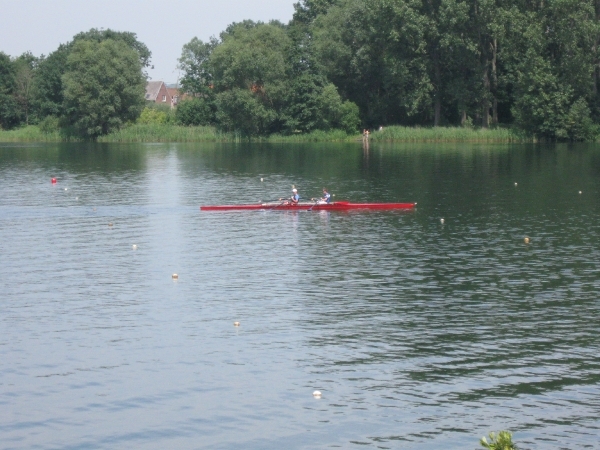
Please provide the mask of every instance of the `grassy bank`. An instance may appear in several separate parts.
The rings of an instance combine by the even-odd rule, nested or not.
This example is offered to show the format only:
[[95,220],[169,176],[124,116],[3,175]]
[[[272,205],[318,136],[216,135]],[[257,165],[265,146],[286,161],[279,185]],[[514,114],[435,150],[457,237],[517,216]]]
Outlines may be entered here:
[[[532,142],[532,139],[520,136],[511,130],[502,128],[494,129],[477,129],[453,127],[423,128],[415,127],[388,126],[381,131],[372,132],[370,136],[370,142],[411,142],[492,143]],[[122,143],[135,142],[141,143],[164,142],[241,142],[247,140],[242,137],[233,133],[222,133],[209,126],[190,127],[167,124],[135,124],[98,139],[99,142],[114,143]],[[340,130],[326,131],[315,131],[307,134],[281,135],[276,134],[266,137],[251,138],[253,142],[291,143],[310,142],[353,142],[362,140],[360,135],[349,135]],[[58,132],[44,133],[36,126],[30,126],[8,131],[0,130],[0,142],[60,142],[65,140]]]
[[50,133],[43,133],[37,126],[29,125],[24,127],[12,130],[0,130],[0,142],[62,142],[66,140],[62,137],[61,137],[58,131]]
[[97,142],[123,143],[128,142],[150,143],[155,142],[232,142],[236,140],[234,135],[218,132],[214,127],[204,126],[191,127],[168,124],[136,124],[131,126],[125,127],[118,131],[102,137]]
[[[240,142],[249,140],[240,135],[233,133],[223,133],[210,126],[203,126],[191,127],[166,124],[136,124],[127,127],[98,139],[98,142],[111,143],[142,143],[165,142]],[[350,135],[340,130],[326,131],[316,131],[306,134],[297,134],[288,136],[276,134],[264,137],[254,137],[249,141],[256,142],[348,142],[361,139],[359,135]],[[58,132],[44,133],[36,126],[30,126],[8,131],[0,130],[0,142],[60,142],[66,140]],[[69,139],[74,142],[78,139]]]
[[502,128],[488,129],[478,129],[458,127],[445,127],[427,128],[395,126],[389,126],[380,131],[372,132],[369,139],[373,142],[383,141],[398,142],[436,142],[459,143],[463,142],[468,143],[502,143],[533,142],[533,139],[528,137],[519,135],[511,129]]
[[[218,131],[215,127],[205,126],[190,127],[166,124],[136,124],[101,138],[98,142],[237,142],[248,141],[248,139],[234,133],[225,133]],[[327,132],[317,131],[307,134],[300,134],[288,136],[275,134],[265,137],[254,137],[249,140],[253,142],[332,142],[351,141],[356,140],[359,136],[350,136],[340,129]]]

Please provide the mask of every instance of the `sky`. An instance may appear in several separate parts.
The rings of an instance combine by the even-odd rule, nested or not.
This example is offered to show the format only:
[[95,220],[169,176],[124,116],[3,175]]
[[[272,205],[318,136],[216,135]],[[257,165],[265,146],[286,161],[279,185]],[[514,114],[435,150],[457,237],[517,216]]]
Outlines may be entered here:
[[196,37],[206,42],[212,35],[217,36],[231,23],[248,19],[265,22],[276,19],[286,23],[292,18],[294,0],[260,0],[256,1],[238,0],[62,0],[0,0],[0,9],[3,19],[0,28],[0,51],[15,57],[29,50],[36,56],[51,54],[61,43],[69,42],[75,34],[95,27],[136,33],[139,40],[151,50],[154,69],[147,70],[151,79],[174,83],[178,80],[177,60],[180,56],[183,45]]

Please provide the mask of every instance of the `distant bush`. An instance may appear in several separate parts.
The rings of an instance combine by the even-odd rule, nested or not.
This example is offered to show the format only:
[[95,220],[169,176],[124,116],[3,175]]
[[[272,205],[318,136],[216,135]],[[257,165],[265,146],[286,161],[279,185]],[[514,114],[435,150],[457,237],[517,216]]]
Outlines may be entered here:
[[360,125],[359,110],[358,106],[354,102],[346,101],[341,104],[340,109],[338,127],[350,134],[357,131]]
[[336,87],[332,84],[328,84],[323,89],[321,96],[321,112],[323,116],[323,121],[317,128],[322,130],[341,129],[348,133],[357,133],[360,124],[359,109],[355,103],[348,101],[343,101],[340,96]]
[[591,111],[586,102],[582,97],[573,103],[567,115],[567,130],[568,136],[571,141],[594,141],[600,133],[599,126],[594,123],[591,117]]
[[167,113],[156,108],[145,107],[142,111],[139,118],[137,120],[137,124],[163,124],[167,123]]
[[188,126],[207,125],[211,125],[215,123],[215,114],[213,105],[205,99],[201,98],[192,98],[181,101],[176,109],[175,118],[177,124]]
[[45,134],[50,134],[59,131],[60,125],[59,119],[54,116],[47,116],[38,124],[40,131]]

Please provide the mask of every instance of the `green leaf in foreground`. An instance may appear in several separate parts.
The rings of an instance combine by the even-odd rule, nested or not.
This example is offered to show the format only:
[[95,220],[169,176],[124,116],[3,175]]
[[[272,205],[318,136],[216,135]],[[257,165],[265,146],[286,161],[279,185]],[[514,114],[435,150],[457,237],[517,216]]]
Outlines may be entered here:
[[512,434],[507,431],[500,431],[497,435],[493,432],[489,432],[489,442],[485,436],[481,438],[480,443],[481,446],[487,449],[494,450],[518,450],[517,446],[512,442]]

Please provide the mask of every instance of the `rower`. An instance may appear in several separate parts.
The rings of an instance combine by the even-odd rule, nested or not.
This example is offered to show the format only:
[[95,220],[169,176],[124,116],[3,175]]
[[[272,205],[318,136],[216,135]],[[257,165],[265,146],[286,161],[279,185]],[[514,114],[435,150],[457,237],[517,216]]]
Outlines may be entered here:
[[320,198],[319,203],[324,204],[329,204],[331,200],[331,194],[329,194],[326,188],[323,188],[323,195],[321,199]]
[[300,197],[296,188],[293,188],[292,191],[292,195],[289,201],[289,204],[292,205],[297,206],[299,202]]
[[[288,202],[286,203],[289,205],[297,206],[299,202],[300,197],[296,188],[294,187],[292,190],[292,197],[284,201]],[[281,198],[280,198],[279,200],[285,200]]]

